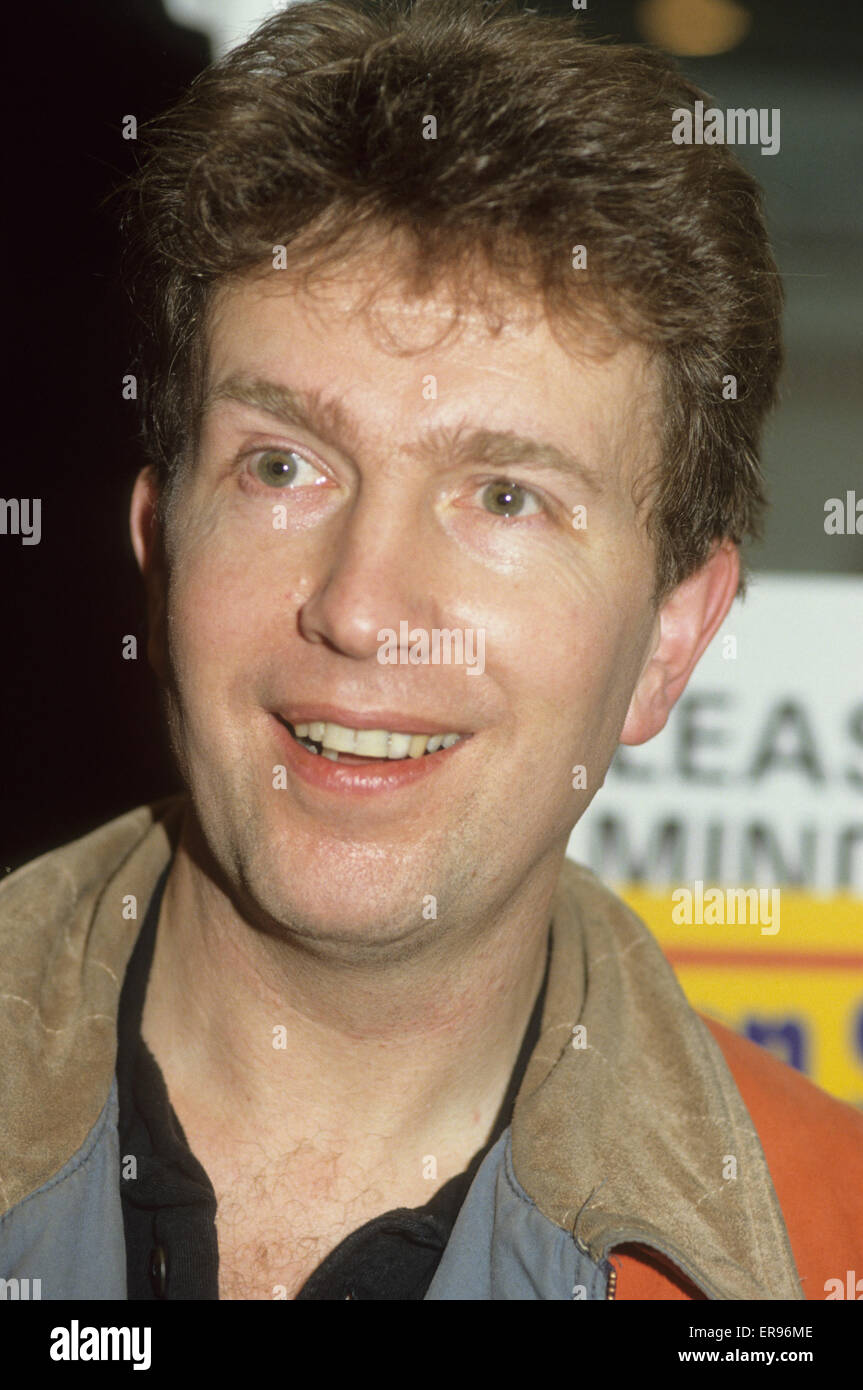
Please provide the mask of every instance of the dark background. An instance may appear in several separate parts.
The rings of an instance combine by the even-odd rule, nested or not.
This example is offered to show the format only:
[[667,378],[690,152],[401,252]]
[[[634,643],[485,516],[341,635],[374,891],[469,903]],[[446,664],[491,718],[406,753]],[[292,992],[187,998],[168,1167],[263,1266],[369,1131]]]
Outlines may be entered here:
[[[0,536],[3,643],[0,873],[176,786],[148,662],[142,596],[128,534],[127,511],[139,457],[135,402],[122,400],[121,385],[130,357],[129,328],[117,275],[117,212],[105,199],[132,168],[138,148],[120,137],[123,116],[134,113],[140,123],[174,101],[210,57],[208,38],[169,19],[158,0],[71,2],[6,12],[9,151],[5,169],[9,356],[1,496],[42,498],[42,541],[25,547],[17,536]],[[823,501],[856,486],[861,495],[859,382],[863,377],[859,328],[863,291],[859,241],[861,11],[841,0],[813,5],[809,0],[759,1],[742,6],[749,32],[729,51],[711,57],[682,51],[678,61],[720,106],[780,107],[782,150],[774,157],[738,150],[765,186],[771,228],[788,295],[787,336],[789,359],[781,407],[768,431],[765,464],[774,504],[767,537],[749,556],[757,569],[863,572],[860,538],[824,536]],[[586,19],[590,32],[673,47],[678,0],[590,2]],[[712,8],[728,11],[732,0],[689,0],[689,18]],[[125,634],[138,636],[138,661],[121,658]],[[568,10],[569,4],[534,2],[533,9]]]

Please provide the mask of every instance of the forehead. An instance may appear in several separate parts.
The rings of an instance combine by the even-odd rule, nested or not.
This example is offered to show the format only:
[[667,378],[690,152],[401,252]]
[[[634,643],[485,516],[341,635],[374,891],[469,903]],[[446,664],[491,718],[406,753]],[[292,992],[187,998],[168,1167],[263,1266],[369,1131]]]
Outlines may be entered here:
[[208,320],[207,402],[217,402],[225,386],[240,379],[289,389],[298,399],[314,400],[321,415],[370,442],[386,436],[391,444],[430,427],[470,426],[541,439],[592,457],[607,470],[630,472],[629,464],[651,462],[657,445],[660,390],[657,365],[641,345],[614,336],[612,329],[577,325],[563,336],[548,319],[541,302],[501,292],[472,304],[446,284],[418,294],[381,281],[380,269],[366,259],[351,261],[325,279],[304,283],[284,271],[257,272],[217,288]]

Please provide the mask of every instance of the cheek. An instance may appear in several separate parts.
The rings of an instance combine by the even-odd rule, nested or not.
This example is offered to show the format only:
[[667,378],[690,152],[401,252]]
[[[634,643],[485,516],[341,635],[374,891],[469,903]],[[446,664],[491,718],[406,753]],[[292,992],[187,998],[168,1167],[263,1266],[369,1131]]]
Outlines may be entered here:
[[169,598],[169,636],[172,664],[183,684],[191,686],[221,670],[244,665],[243,654],[249,651],[267,622],[262,600],[268,591],[257,566],[246,561],[242,563],[224,549],[208,545],[188,551],[175,571]]
[[543,585],[544,604],[525,591],[511,607],[508,621],[501,633],[507,642],[509,670],[519,690],[518,706],[529,712],[528,722],[543,741],[553,745],[564,758],[573,748],[583,762],[589,754],[610,757],[617,743],[640,665],[640,655],[649,625],[638,590],[612,582],[590,583],[584,575],[575,583],[571,572],[550,577]]

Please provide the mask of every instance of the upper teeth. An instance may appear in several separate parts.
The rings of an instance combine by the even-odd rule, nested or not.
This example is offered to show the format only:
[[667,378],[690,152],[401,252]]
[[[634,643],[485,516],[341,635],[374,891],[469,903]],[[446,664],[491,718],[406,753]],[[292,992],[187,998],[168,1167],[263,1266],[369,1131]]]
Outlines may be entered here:
[[297,738],[307,738],[323,746],[324,750],[348,753],[384,759],[418,758],[427,752],[434,752],[441,748],[449,748],[463,736],[457,733],[427,735],[392,732],[381,730],[357,730],[336,723],[315,721],[315,722],[292,725]]

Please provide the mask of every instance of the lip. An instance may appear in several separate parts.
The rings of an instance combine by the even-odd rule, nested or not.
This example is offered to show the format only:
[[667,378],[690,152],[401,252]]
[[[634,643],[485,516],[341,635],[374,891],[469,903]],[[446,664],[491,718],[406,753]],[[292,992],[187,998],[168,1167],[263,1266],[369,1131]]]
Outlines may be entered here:
[[350,729],[365,730],[385,730],[389,732],[432,735],[465,732],[456,724],[444,724],[435,719],[425,720],[424,716],[413,714],[406,716],[390,710],[383,710],[360,714],[356,712],[326,704],[293,704],[274,711],[277,717],[295,726],[302,723],[323,722],[337,723]]
[[[389,761],[376,759],[365,765],[341,764],[308,751],[296,740],[282,722],[282,716],[273,713],[271,719],[282,749],[286,767],[310,787],[343,795],[377,796],[407,788],[443,769],[451,758],[469,741],[469,735],[450,747],[421,757]],[[380,722],[347,727],[389,728],[393,726]],[[392,732],[413,732],[410,727],[396,728]],[[298,715],[297,722],[309,722]],[[330,722],[342,722],[333,718]]]

